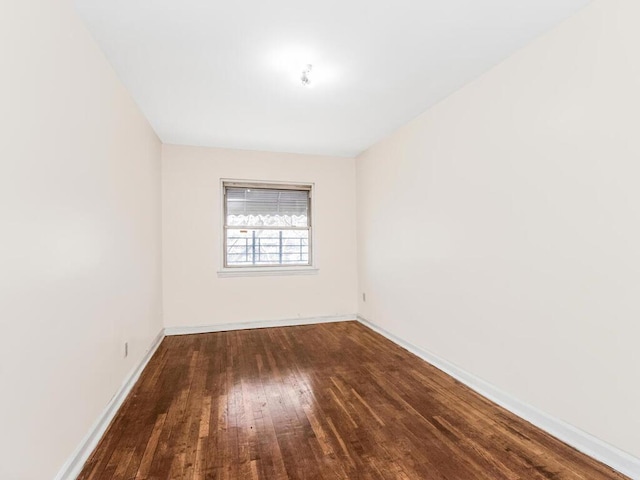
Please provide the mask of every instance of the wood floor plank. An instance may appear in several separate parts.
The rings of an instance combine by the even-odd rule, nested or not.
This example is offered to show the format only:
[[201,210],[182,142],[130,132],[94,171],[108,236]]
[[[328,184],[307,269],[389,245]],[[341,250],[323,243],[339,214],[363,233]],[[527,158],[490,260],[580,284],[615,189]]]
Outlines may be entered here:
[[469,389],[464,385],[355,321],[330,324],[250,330],[170,337],[164,340],[83,469],[77,480],[288,480],[396,480],[485,480],[610,480],[627,478],[606,466],[582,454]]

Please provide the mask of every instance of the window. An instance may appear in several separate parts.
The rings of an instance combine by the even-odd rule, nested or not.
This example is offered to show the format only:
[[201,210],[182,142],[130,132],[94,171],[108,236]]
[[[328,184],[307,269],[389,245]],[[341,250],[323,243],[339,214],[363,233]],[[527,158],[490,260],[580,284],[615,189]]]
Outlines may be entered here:
[[302,185],[250,183],[229,181],[223,181],[224,205],[224,268],[261,267],[296,267],[312,265],[311,202],[312,185]]

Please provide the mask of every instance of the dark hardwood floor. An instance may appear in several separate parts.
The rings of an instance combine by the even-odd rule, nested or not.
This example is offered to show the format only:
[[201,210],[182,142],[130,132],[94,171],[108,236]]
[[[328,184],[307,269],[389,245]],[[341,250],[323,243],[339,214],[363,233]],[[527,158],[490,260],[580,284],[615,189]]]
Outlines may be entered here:
[[83,470],[78,479],[420,479],[437,480],[510,479],[621,479],[626,477],[585,456],[466,388],[450,377],[358,323],[340,323],[168,337],[159,348]]

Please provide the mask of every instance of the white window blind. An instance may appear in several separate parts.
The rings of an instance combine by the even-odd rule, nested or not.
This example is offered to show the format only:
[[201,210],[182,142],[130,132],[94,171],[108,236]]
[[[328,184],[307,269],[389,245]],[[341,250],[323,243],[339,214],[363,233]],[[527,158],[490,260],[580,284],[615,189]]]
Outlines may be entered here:
[[311,193],[311,186],[254,184],[232,182],[223,183],[225,211],[224,215],[225,243],[224,247],[225,267],[288,266],[311,266],[311,217],[310,213]]

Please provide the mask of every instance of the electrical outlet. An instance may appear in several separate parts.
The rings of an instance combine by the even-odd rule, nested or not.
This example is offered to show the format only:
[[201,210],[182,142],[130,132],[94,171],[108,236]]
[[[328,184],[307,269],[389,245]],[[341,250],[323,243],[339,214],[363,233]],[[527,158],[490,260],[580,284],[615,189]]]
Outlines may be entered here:
[[366,294],[364,291],[362,294],[362,298],[363,302],[366,302]]
[[126,358],[128,355],[128,342],[125,342],[124,345],[124,357]]

